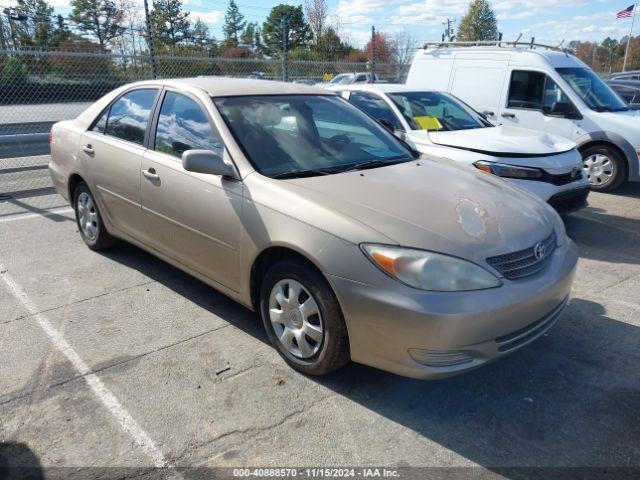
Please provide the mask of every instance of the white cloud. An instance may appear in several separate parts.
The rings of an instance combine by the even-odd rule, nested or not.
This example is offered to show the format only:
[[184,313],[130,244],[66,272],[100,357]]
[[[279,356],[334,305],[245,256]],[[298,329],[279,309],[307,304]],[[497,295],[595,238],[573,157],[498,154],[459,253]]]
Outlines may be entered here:
[[208,24],[216,24],[221,22],[223,14],[223,12],[218,10],[213,10],[208,12],[201,12],[199,11],[195,12],[191,12],[190,18],[195,19],[200,18],[204,22]]

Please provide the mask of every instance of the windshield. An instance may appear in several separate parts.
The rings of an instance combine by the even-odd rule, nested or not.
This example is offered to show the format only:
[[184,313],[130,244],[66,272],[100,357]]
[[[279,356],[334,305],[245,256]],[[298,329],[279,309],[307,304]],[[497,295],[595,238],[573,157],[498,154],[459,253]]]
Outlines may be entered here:
[[585,68],[557,68],[556,70],[569,85],[575,93],[579,95],[588,107],[596,111],[625,111],[630,109],[621,98],[596,74],[591,69]]
[[353,74],[340,74],[333,78],[329,83],[330,84],[345,84],[349,83],[349,82],[353,76]]
[[480,115],[468,106],[447,94],[436,92],[396,92],[387,94],[400,111],[410,126],[412,130],[445,131],[450,131],[481,128],[491,126]]
[[355,107],[339,97],[326,95],[288,95],[284,96],[250,96],[214,98],[216,104],[235,138],[257,171],[267,176],[280,178],[329,174],[360,168],[369,168],[413,160],[413,154],[385,129]]

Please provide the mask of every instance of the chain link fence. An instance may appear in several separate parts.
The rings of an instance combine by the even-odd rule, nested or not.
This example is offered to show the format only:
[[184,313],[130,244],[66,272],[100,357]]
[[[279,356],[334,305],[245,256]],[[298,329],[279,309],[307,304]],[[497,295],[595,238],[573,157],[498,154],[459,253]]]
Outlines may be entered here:
[[[25,187],[30,187],[29,178],[39,177],[32,184],[41,185],[43,176],[32,173],[45,168],[48,161],[48,133],[54,122],[74,118],[93,102],[117,87],[135,81],[153,78],[148,55],[128,55],[75,51],[42,51],[0,50],[0,194],[9,194],[22,183],[15,179],[24,179]],[[310,61],[290,60],[286,64],[280,59],[210,57],[201,56],[156,56],[155,61],[158,78],[181,78],[207,75],[262,79],[281,80],[287,75],[288,81],[310,83],[324,82],[340,73],[367,72],[369,65],[363,62]],[[397,81],[403,72],[390,65],[376,63],[376,73],[381,78]]]

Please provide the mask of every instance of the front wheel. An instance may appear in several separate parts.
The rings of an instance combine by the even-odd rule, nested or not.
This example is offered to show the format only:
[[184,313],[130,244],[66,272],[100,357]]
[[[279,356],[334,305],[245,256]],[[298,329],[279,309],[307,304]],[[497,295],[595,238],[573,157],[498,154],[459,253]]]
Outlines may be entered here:
[[349,362],[349,352],[347,331],[340,307],[326,279],[317,271],[303,262],[292,260],[287,260],[276,263],[268,270],[261,285],[260,300],[261,317],[271,342],[282,357],[288,364],[299,372],[311,375],[322,375],[330,372]]
[[592,189],[596,191],[606,192],[611,191],[617,188],[625,181],[627,172],[627,165],[621,154],[616,150],[606,146],[594,146],[588,148],[582,152],[583,162],[583,171]]

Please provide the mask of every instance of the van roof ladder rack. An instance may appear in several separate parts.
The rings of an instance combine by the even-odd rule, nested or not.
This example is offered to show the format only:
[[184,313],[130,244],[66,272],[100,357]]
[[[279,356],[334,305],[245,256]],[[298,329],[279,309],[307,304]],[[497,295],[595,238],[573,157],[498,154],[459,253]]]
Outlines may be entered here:
[[422,49],[437,48],[464,47],[474,47],[479,46],[503,48],[512,48],[525,47],[529,49],[534,49],[538,48],[562,52],[567,54],[567,50],[562,48],[564,40],[555,46],[535,42],[535,37],[532,37],[529,42],[520,42],[522,35],[521,33],[516,40],[512,42],[500,40],[490,41],[448,41],[425,42]]

